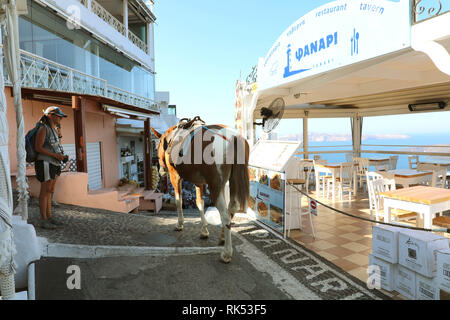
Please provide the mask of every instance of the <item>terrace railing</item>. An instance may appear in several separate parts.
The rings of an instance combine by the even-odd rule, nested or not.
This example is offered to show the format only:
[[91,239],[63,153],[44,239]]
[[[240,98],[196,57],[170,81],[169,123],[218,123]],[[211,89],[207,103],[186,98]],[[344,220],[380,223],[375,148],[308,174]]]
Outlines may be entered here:
[[421,22],[443,14],[450,10],[450,5],[447,0],[411,0],[411,12],[412,24],[420,23]]
[[[407,155],[414,155],[423,156],[428,160],[432,159],[436,160],[437,159],[450,163],[450,145],[391,145],[361,144],[361,156],[365,157],[369,157],[374,154],[387,156],[390,155],[399,155],[400,159],[399,163],[403,163],[406,167],[407,163]],[[313,146],[309,145],[307,155],[311,160],[314,154],[322,155],[322,158],[328,160],[328,162],[341,162],[346,161],[344,155],[348,153],[353,154],[352,145],[319,146]],[[302,156],[306,154],[301,148],[297,155]]]
[[108,11],[100,4],[94,0],[79,0],[81,4],[88,8],[91,11],[115,29],[124,36],[126,37],[134,44],[139,48],[148,54],[149,54],[149,48],[147,44],[138,37],[132,32],[129,29],[127,34],[127,27],[121,22],[117,19]]
[[[22,81],[22,87],[26,88],[41,89],[105,97],[120,102],[137,107],[157,112],[160,111],[153,100],[135,94],[113,86],[108,84],[107,81],[54,62],[25,51],[21,49],[21,55],[20,70]],[[5,72],[5,85],[12,85],[8,75]]]

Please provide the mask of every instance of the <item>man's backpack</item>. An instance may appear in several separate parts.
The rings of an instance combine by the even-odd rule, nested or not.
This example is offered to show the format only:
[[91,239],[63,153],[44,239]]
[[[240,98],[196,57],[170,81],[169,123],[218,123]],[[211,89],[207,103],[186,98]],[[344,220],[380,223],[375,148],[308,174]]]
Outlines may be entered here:
[[38,154],[35,150],[35,141],[37,132],[40,127],[42,125],[38,122],[34,128],[27,132],[25,139],[26,160],[26,162],[27,162],[31,163],[36,161],[37,159]]

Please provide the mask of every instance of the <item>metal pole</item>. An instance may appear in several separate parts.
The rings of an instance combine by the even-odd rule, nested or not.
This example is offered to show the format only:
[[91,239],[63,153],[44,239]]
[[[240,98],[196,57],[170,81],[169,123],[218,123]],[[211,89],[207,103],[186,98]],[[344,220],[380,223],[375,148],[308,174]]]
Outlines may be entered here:
[[305,111],[305,115],[303,119],[303,143],[304,159],[309,159],[308,148],[308,111]]

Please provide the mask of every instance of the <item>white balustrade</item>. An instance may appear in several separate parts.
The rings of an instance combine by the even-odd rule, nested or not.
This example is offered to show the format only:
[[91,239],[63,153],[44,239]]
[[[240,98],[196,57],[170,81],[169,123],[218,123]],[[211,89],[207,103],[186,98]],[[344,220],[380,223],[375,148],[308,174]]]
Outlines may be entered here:
[[[45,89],[104,97],[127,104],[153,111],[159,112],[158,108],[152,99],[146,98],[116,87],[109,85],[106,80],[98,78],[60,64],[25,51],[21,49],[21,67],[22,87],[40,89]],[[12,85],[7,73],[5,73],[5,85]]]

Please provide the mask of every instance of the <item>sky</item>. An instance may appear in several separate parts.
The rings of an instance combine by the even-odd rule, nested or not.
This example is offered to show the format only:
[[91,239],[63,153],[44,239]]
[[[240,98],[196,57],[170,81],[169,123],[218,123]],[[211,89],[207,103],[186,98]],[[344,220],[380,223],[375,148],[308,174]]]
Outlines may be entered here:
[[[259,57],[264,57],[277,39],[291,24],[310,11],[332,0],[229,0],[225,1],[213,0],[155,0],[154,12],[157,18],[155,29],[155,68],[157,73],[155,83],[156,91],[170,91],[170,104],[177,104],[177,114],[179,118],[199,116],[208,123],[221,123],[234,127],[235,82],[239,79],[244,80],[257,63]],[[363,133],[369,134],[379,132],[380,126],[389,129],[389,133],[432,132],[449,134],[450,143],[450,112],[427,114],[425,122],[423,114],[399,118],[398,116],[365,118]],[[349,119],[321,119],[310,120],[309,131],[332,133],[349,133]],[[276,131],[281,134],[302,132],[302,120],[282,120]]]

